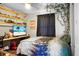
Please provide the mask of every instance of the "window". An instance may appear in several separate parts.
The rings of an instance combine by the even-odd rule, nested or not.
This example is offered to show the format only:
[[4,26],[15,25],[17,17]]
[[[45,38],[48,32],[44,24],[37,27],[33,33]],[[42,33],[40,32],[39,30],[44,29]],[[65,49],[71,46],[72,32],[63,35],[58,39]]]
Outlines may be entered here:
[[50,14],[38,15],[37,18],[37,36],[47,36],[54,37],[55,35],[55,14],[53,13],[54,14]]

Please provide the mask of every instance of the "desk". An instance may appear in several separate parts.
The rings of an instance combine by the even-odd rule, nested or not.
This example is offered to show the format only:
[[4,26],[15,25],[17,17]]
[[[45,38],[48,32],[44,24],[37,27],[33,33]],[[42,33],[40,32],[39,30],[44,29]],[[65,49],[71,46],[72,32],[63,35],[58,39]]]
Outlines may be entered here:
[[31,36],[17,36],[19,37],[15,37],[3,39],[3,41],[12,40],[14,40],[24,38],[29,38]]
[[19,44],[21,40],[27,39],[31,36],[17,36],[19,37],[15,37],[3,39],[2,43],[3,42],[2,46],[3,44],[3,48],[5,46],[10,46],[10,42],[15,41],[16,41],[18,47],[18,43]]
[[[21,39],[22,40],[25,38],[26,39],[30,37],[31,36],[17,36],[19,37],[15,37],[3,39],[3,46],[9,45],[8,44],[9,42],[13,40],[18,41],[19,41],[18,43],[17,41],[17,47],[18,45]],[[4,48],[0,49],[0,56],[16,56],[16,50],[8,50],[4,51],[3,49]]]

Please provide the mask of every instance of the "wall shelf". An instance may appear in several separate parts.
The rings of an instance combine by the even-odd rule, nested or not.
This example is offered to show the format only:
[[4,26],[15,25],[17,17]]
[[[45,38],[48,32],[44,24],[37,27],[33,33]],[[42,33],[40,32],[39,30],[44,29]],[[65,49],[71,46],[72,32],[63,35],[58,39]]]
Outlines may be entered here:
[[1,23],[0,21],[0,26],[11,27],[15,24],[9,23]]

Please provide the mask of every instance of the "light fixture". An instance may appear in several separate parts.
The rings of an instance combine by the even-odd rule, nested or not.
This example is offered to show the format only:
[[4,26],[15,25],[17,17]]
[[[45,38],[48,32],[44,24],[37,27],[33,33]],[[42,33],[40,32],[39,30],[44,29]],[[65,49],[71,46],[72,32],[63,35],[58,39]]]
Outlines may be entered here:
[[30,3],[26,3],[25,6],[26,9],[31,9],[31,4]]

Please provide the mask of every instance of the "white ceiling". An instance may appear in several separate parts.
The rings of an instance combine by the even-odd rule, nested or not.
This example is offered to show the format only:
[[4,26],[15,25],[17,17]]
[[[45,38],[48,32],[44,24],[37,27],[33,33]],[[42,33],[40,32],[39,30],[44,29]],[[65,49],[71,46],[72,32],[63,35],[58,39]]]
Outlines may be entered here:
[[29,14],[37,12],[37,11],[45,9],[46,3],[31,3],[32,8],[29,10],[25,8],[25,3],[4,3],[4,5],[8,7],[17,11],[23,12],[24,13]]

